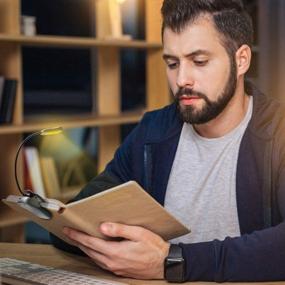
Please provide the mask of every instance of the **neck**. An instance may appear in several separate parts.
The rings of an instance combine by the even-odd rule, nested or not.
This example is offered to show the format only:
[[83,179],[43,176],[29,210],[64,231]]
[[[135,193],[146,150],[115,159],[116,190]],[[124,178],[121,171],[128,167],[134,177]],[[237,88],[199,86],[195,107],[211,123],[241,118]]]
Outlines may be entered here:
[[237,88],[233,97],[227,106],[219,116],[212,120],[204,124],[194,125],[194,129],[203,137],[208,138],[216,138],[221,137],[225,135],[238,126],[245,116],[248,108],[249,100],[249,96],[245,94],[244,83],[237,85]]

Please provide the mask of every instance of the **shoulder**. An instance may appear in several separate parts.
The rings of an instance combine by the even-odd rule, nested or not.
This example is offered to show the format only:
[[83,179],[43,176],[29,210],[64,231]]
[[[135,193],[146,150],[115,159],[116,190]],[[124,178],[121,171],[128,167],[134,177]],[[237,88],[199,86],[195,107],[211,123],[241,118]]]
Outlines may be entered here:
[[263,138],[268,139],[272,138],[278,134],[281,130],[284,131],[285,127],[285,106],[284,102],[279,101],[273,97],[268,96],[262,93],[256,88],[254,87],[250,93],[253,97],[253,113],[251,121],[249,125],[252,132]]

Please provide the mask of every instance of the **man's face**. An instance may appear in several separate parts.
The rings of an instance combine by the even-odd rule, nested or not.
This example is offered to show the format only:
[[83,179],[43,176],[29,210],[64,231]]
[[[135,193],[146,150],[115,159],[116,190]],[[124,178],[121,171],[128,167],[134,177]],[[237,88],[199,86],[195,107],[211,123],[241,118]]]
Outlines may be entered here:
[[164,29],[163,40],[164,47],[163,56],[167,66],[167,74],[170,87],[174,95],[183,120],[187,123],[196,124],[203,124],[215,118],[225,109],[235,92],[237,79],[236,76],[236,67],[235,62],[231,62],[229,56],[224,48],[212,22],[207,17],[201,17],[194,23],[189,25],[181,33],[175,33],[168,28]]

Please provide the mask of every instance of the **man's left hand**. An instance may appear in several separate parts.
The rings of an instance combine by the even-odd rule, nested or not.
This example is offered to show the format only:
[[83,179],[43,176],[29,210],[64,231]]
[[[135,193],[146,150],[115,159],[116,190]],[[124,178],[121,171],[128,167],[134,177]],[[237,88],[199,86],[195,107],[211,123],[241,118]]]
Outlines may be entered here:
[[95,263],[104,269],[111,271],[116,275],[139,279],[163,279],[164,264],[164,260],[168,253],[170,244],[165,241],[159,236],[148,230],[141,227],[131,226],[115,223],[102,223],[99,230],[106,236],[123,238],[123,241],[108,241],[88,235],[88,234],[68,228],[64,228],[65,235],[76,243],[78,247],[92,259],[96,262]]

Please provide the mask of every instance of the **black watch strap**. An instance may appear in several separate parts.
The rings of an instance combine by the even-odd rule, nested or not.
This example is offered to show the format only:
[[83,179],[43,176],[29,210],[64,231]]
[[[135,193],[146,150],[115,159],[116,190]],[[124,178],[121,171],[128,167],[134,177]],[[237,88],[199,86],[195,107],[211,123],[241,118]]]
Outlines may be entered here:
[[184,282],[185,280],[185,261],[182,254],[182,248],[178,245],[174,244],[170,245],[169,253],[165,260],[164,267],[164,277],[167,281],[172,282]]

